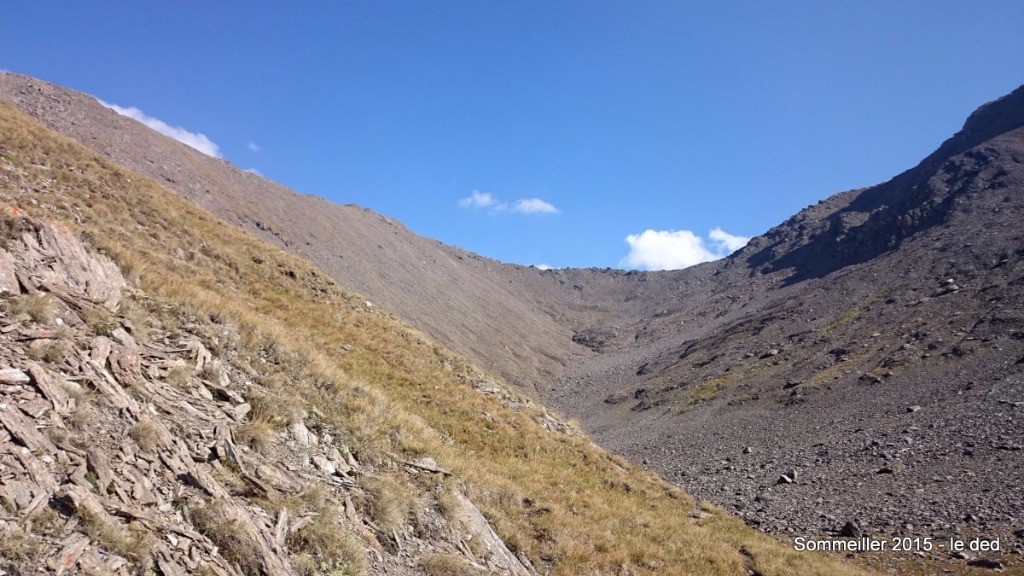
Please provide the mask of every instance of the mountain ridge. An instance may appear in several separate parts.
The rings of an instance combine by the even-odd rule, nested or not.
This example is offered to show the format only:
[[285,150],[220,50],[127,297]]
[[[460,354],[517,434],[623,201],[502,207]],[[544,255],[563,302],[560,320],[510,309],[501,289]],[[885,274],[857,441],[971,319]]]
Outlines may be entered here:
[[[953,157],[960,156],[985,142],[1024,126],[1024,85],[1005,96],[982,106],[970,115],[962,128],[916,166],[879,185],[866,188],[852,196],[848,205],[838,208],[809,234],[821,236],[820,242],[810,242],[803,246],[786,245],[781,249],[788,254],[779,263],[767,264],[771,254],[763,252],[752,257],[754,265],[765,265],[770,270],[791,267],[796,268],[790,281],[798,281],[813,275],[822,275],[855,262],[865,261],[893,248],[901,240],[924,228],[941,222],[945,210],[935,201],[940,194],[928,181]],[[803,211],[795,217],[804,222],[810,219]],[[820,260],[831,260],[827,265]],[[817,253],[816,259],[808,253]],[[851,245],[856,252],[850,252]]]

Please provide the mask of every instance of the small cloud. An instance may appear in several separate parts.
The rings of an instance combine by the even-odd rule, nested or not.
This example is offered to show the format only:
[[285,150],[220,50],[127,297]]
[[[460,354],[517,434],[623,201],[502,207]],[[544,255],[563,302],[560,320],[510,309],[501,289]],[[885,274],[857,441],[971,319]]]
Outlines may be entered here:
[[557,214],[559,211],[555,206],[548,202],[538,198],[531,198],[527,199],[522,199],[518,200],[513,204],[511,209],[516,212],[524,214]]
[[722,258],[745,245],[750,238],[728,234],[718,227],[709,232],[710,247],[705,243],[705,239],[688,230],[666,231],[646,230],[642,233],[627,236],[626,241],[631,250],[619,264],[629,268],[651,270],[666,270],[679,269]]
[[123,107],[97,99],[100,104],[122,115],[136,120],[150,128],[164,135],[172,138],[209,156],[220,158],[219,147],[205,135],[201,133],[191,132],[181,127],[172,126],[159,119],[147,115],[139,109],[134,107]]
[[709,232],[709,237],[718,247],[718,251],[726,250],[729,254],[742,248],[750,241],[749,237],[740,236],[728,234],[720,228],[716,227]]
[[457,204],[462,208],[477,210],[486,209],[491,213],[509,211],[521,214],[531,215],[540,214],[556,214],[560,211],[549,202],[538,198],[519,199],[510,204],[501,200],[493,194],[474,190],[470,196],[460,199]]
[[553,267],[547,264],[537,264],[533,266],[539,270],[549,270],[553,269]]
[[499,204],[493,194],[474,190],[470,196],[463,198],[458,201],[458,205],[463,208],[474,209],[480,209],[490,207],[498,207]]
[[622,262],[626,267],[650,270],[666,270],[683,268],[715,259],[716,255],[711,252],[704,246],[703,239],[689,230],[671,231],[658,231],[649,229],[639,234],[627,235],[626,240],[630,247],[630,251]]
[[254,168],[246,168],[248,169],[244,169],[244,171],[262,177],[263,175],[260,171]]
[[259,145],[252,141],[249,141],[247,144],[248,149],[252,152],[255,153],[259,153],[263,150],[262,149]]

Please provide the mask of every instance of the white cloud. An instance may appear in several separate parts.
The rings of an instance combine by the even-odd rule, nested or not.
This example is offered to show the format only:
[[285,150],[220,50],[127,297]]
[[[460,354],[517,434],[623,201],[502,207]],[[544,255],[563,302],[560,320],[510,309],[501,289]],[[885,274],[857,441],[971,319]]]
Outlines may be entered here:
[[728,234],[718,227],[709,232],[710,246],[706,243],[705,239],[688,230],[666,231],[646,230],[640,234],[627,235],[626,240],[631,250],[619,264],[628,268],[652,270],[668,270],[684,268],[701,263],[719,259],[740,248],[748,242],[749,238]]
[[260,171],[254,168],[246,168],[248,169],[244,169],[244,171],[262,177],[263,175]]
[[531,198],[527,199],[522,199],[518,200],[513,204],[511,209],[516,212],[524,214],[557,214],[559,211],[555,206],[548,202],[538,198]]
[[247,144],[248,149],[252,152],[255,153],[259,153],[263,150],[262,149],[259,145],[252,141],[249,141]]
[[470,196],[463,198],[458,201],[459,206],[463,208],[480,209],[490,207],[495,207],[500,206],[493,194],[474,190]]
[[207,155],[215,157],[221,157],[218,146],[202,133],[191,132],[181,127],[171,126],[159,119],[147,115],[139,109],[134,107],[123,107],[97,99],[100,104],[124,116],[137,120],[148,127],[195,149]]
[[724,250],[731,253],[744,247],[750,241],[749,237],[740,236],[728,234],[720,228],[716,227],[709,232],[709,237],[718,247],[718,251]]
[[486,209],[491,213],[507,211],[528,215],[545,214],[556,214],[560,211],[552,204],[539,198],[527,198],[516,200],[510,204],[501,200],[493,194],[474,190],[470,196],[460,199],[457,204],[462,208],[475,210]]
[[534,267],[541,271],[554,269],[553,268],[553,267],[547,264],[541,263],[542,264],[538,264],[534,265]]

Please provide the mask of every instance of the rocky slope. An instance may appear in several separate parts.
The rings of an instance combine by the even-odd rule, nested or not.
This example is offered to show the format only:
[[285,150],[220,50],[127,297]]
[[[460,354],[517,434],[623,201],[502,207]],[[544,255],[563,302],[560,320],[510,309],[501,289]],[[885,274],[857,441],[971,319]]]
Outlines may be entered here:
[[[180,310],[164,310],[165,321],[145,313],[146,297],[130,290],[113,262],[86,249],[65,227],[21,217],[5,217],[5,248],[0,250],[0,290],[6,295],[0,318],[0,498],[6,511],[0,522],[2,569],[19,573],[127,574],[134,573],[242,575],[261,572],[270,575],[329,573],[413,573],[410,567],[435,565],[524,576],[531,572],[507,548],[475,506],[461,492],[451,492],[445,501],[447,517],[434,497],[417,502],[418,531],[383,525],[387,519],[367,505],[382,474],[334,446],[333,428],[314,413],[275,414],[269,410],[279,408],[266,388],[251,381],[255,369],[238,353],[238,336]],[[450,474],[428,458],[403,462],[407,473],[439,476]],[[287,429],[277,433],[265,431],[279,418],[287,417]],[[203,342],[212,340],[226,353],[212,353]],[[378,538],[389,531],[395,535],[386,548]]]

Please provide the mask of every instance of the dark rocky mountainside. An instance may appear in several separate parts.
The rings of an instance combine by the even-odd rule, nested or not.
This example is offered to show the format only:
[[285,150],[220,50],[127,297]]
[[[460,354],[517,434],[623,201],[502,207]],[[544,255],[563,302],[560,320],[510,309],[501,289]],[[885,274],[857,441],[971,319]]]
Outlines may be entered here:
[[[1000,537],[1003,548],[992,561],[1019,565],[1024,543],[1024,427],[1024,296],[1024,87],[975,111],[957,133],[915,167],[878,186],[836,194],[799,212],[728,258],[679,271],[649,272],[586,269],[540,270],[493,261],[417,236],[392,220],[365,210],[298,194],[163,137],[102,107],[91,97],[22,76],[0,74],[0,97],[116,162],[151,177],[220,216],[322,266],[335,279],[579,420],[599,443],[648,466],[701,497],[732,510],[765,531],[793,536],[838,533],[849,523],[872,535]],[[962,571],[970,560],[937,548],[912,561],[947,563]]]
[[1021,553],[1024,516],[1024,350],[1024,148],[1024,88],[973,113],[962,130],[918,166],[877,187],[842,193],[804,210],[723,261],[672,274],[680,285],[701,285],[655,316],[621,329],[642,345],[625,341],[554,385],[554,403],[581,417],[602,444],[642,460],[702,497],[726,505],[765,530],[793,535],[838,533],[850,521],[869,534],[948,537],[967,534],[1000,537],[1004,548]]
[[1012,143],[1001,140],[989,142],[1024,125],[1024,89],[1018,89],[1009,95],[982,107],[970,116],[961,130],[915,167],[878,186],[843,196],[849,204],[804,212],[768,234],[769,244],[746,258],[747,264],[764,272],[790,268],[793,272],[787,281],[792,282],[823,275],[854,263],[864,262],[895,248],[905,239],[930,227],[946,223],[958,197],[970,188],[1009,189],[1021,183],[1008,172],[1019,157]]

